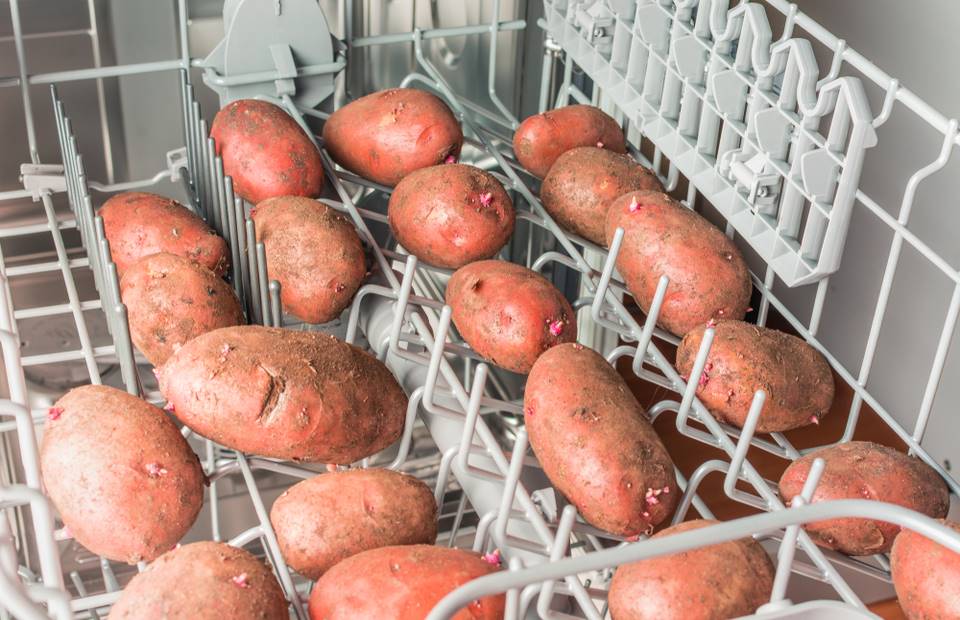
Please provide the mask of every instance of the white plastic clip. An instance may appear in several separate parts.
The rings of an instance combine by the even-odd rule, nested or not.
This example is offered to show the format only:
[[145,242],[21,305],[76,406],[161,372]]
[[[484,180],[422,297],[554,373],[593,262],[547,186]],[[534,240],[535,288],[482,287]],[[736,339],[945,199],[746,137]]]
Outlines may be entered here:
[[41,193],[45,192],[50,193],[63,192],[67,189],[63,166],[52,164],[21,164],[20,173],[20,179],[24,189],[30,192],[34,201],[40,200]]
[[180,170],[185,169],[189,170],[187,151],[186,146],[181,148],[169,151],[166,154],[167,167],[170,174],[171,181],[175,182],[180,179]]

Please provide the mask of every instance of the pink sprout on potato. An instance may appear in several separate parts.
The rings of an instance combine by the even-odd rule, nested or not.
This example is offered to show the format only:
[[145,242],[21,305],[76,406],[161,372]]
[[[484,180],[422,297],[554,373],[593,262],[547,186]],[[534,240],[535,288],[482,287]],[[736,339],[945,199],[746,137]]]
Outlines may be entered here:
[[152,477],[157,477],[165,475],[168,473],[168,470],[158,463],[147,463],[145,467],[149,476]]
[[244,572],[231,578],[231,581],[237,586],[241,588],[248,588],[249,586],[247,573]]
[[496,566],[500,566],[502,561],[501,554],[499,549],[495,549],[493,552],[489,553],[483,554],[482,559],[486,562],[492,565]]
[[446,164],[450,164],[457,163],[457,159],[456,159],[455,155],[451,154],[444,159],[444,163]]
[[560,336],[563,330],[564,326],[564,322],[561,320],[556,320],[549,323],[549,330],[552,335],[556,336]]
[[485,192],[480,194],[479,195],[479,200],[480,204],[484,207],[488,207],[492,205],[493,197],[491,192]]
[[60,418],[60,417],[65,410],[61,407],[54,406],[49,408],[48,407],[47,415],[49,420],[54,421]]
[[634,213],[640,210],[640,204],[637,198],[634,195],[631,199],[630,204],[628,208],[629,212]]
[[175,407],[173,403],[168,401],[163,408],[165,412],[166,411],[170,413],[175,413]]

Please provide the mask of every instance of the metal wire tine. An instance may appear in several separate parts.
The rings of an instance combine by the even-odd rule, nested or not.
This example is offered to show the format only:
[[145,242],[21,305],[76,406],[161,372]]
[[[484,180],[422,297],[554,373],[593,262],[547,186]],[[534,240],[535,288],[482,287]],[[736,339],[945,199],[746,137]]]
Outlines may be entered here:
[[669,279],[667,275],[662,275],[659,280],[650,308],[646,315],[644,326],[639,338],[636,351],[632,364],[632,369],[635,375],[640,375],[642,371],[642,365],[647,356],[647,349],[654,333],[659,316],[669,283]]
[[[254,541],[263,537],[263,529],[259,526],[254,526],[242,532],[233,538],[229,540],[227,544],[234,547],[241,548]],[[213,540],[219,540],[216,536]]]
[[188,181],[190,189],[191,197],[195,200],[193,172],[195,169],[195,164],[191,147],[191,127],[190,116],[191,98],[188,89],[189,86],[188,81],[187,69],[183,69],[179,70],[180,78],[181,109],[184,137],[184,144],[186,149],[189,179]]
[[260,298],[259,302],[261,323],[266,326],[270,326],[272,317],[270,314],[269,283],[266,262],[265,247],[262,242],[257,242],[255,247],[258,277],[258,289],[260,294]]
[[504,487],[499,508],[496,514],[493,536],[496,543],[506,556],[510,556],[510,545],[507,534],[510,516],[514,501],[516,489],[523,466],[528,444],[528,436],[525,426],[517,433],[512,450],[509,468],[504,483]]
[[274,327],[282,327],[281,283],[276,280],[269,280],[269,294],[271,325]]
[[[505,611],[504,620],[518,620],[520,612],[520,592],[518,588],[511,588],[506,593]],[[522,561],[518,558],[514,557],[509,560],[508,565],[508,570],[513,571],[520,570],[523,566]]]
[[393,461],[384,468],[396,471],[403,465],[407,458],[412,440],[413,429],[416,421],[416,416],[424,391],[424,387],[418,387],[409,396],[404,425],[404,428],[397,454]]
[[230,176],[224,176],[224,204],[226,215],[226,232],[225,237],[231,253],[230,266],[230,279],[238,299],[244,300],[244,283],[241,272],[238,227],[238,221],[242,221],[242,217],[238,217],[232,179]]
[[449,448],[444,452],[440,462],[435,490],[435,499],[439,510],[442,508],[448,481],[453,461],[456,456],[458,451],[458,447],[454,445]]
[[249,312],[252,316],[250,322],[260,324],[262,320],[262,313],[260,285],[261,282],[259,274],[256,237],[253,220],[248,219],[245,221],[246,227],[246,237],[250,287],[248,293],[247,301],[249,308]]
[[443,359],[444,349],[452,314],[451,306],[445,305],[441,311],[431,350],[424,386],[422,403],[425,409],[432,413],[441,415],[446,414],[452,417],[460,417],[460,413],[437,404],[434,400],[434,395],[439,373],[440,364]]
[[[211,225],[218,231],[221,229],[219,220],[220,216],[219,204],[217,204],[218,194],[216,175],[215,154],[215,150],[212,139],[205,137],[204,144],[205,159],[204,168],[206,176],[207,200],[207,208]],[[206,121],[202,121],[203,132],[206,137],[208,133]]]
[[[784,600],[791,573],[797,545],[797,539],[800,529],[800,524],[792,524],[787,527],[778,549],[777,558],[777,566],[770,598],[770,602],[774,603]],[[812,464],[800,495],[793,497],[791,506],[802,506],[810,502],[824,470],[826,461],[817,457]]]
[[486,385],[488,366],[482,363],[477,365],[474,375],[473,383],[471,387],[469,402],[463,427],[457,461],[459,468],[466,474],[474,473],[477,469],[470,466],[469,457],[479,416],[481,402]]
[[[114,308],[117,320],[117,329],[113,337],[115,348],[115,352],[120,362],[121,372],[126,389],[131,395],[141,396],[139,377],[137,373],[132,342],[130,338],[128,316],[126,306],[122,303],[117,303]],[[111,271],[115,274],[116,266],[111,262]]]
[[623,330],[623,326],[612,322],[602,317],[601,312],[604,300],[608,291],[609,285],[621,247],[625,231],[619,226],[615,232],[606,258],[603,267],[590,310],[593,321],[600,325],[619,332]]
[[686,380],[686,384],[679,409],[677,413],[676,423],[678,430],[683,431],[700,381],[703,375],[715,332],[714,327],[708,327],[704,332],[699,349],[689,376]]
[[[224,171],[222,157],[215,155],[214,160],[215,184],[215,200],[218,226],[217,231],[222,237],[226,237],[227,217],[227,211],[226,196],[224,184]],[[215,146],[212,138],[209,139],[211,151],[215,153]]]
[[396,354],[401,354],[399,349],[400,335],[403,325],[406,319],[406,312],[417,264],[417,258],[412,255],[408,255],[405,265],[403,276],[398,293],[397,300],[394,306],[393,320],[390,332],[391,336],[390,345],[390,352]]
[[231,247],[231,251],[238,253],[239,267],[239,276],[241,293],[240,298],[241,302],[250,314],[249,301],[253,296],[250,271],[249,252],[249,241],[243,201],[238,197],[233,198],[233,215],[235,222],[234,232],[236,245]]
[[[742,466],[746,458],[767,394],[763,389],[756,391],[752,400],[750,408],[737,443],[735,452],[728,469],[724,482],[724,490],[729,497],[733,498],[737,492],[736,485],[741,473]],[[691,385],[695,384],[690,380]]]

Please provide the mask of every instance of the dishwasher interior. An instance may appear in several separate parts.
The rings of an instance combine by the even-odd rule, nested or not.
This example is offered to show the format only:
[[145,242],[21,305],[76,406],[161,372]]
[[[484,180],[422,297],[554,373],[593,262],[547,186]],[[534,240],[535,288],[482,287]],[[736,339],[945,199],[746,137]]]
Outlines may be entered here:
[[[440,544],[502,553],[506,570],[453,591],[428,617],[448,618],[484,593],[508,592],[507,617],[607,618],[606,594],[614,568],[643,558],[746,536],[759,539],[778,565],[774,595],[755,617],[868,618],[867,604],[893,597],[887,556],[850,557],[818,547],[798,525],[831,517],[867,515],[917,530],[960,552],[960,537],[928,518],[896,506],[852,500],[787,507],[776,491],[776,478],[788,463],[817,447],[863,438],[876,439],[920,457],[946,480],[957,513],[955,413],[960,397],[957,321],[960,310],[960,251],[956,245],[959,125],[909,89],[910,75],[891,76],[805,13],[804,2],[710,0],[394,0],[263,0],[40,3],[11,0],[0,93],[9,140],[0,190],[0,336],[5,368],[0,430],[0,617],[102,617],[140,567],[100,559],[73,541],[42,492],[36,446],[48,408],[69,388],[91,382],[113,385],[163,405],[151,367],[132,344],[116,274],[97,209],[111,194],[133,190],[160,193],[190,206],[227,240],[231,253],[229,280],[253,324],[325,331],[370,350],[388,365],[411,398],[400,443],[357,465],[410,472],[431,485],[440,507]],[[502,257],[541,272],[562,290],[578,312],[579,341],[601,353],[628,378],[660,432],[691,455],[676,463],[683,496],[673,522],[695,515],[722,520],[723,525],[665,539],[625,540],[592,527],[553,489],[529,448],[523,421],[523,377],[485,364],[452,329],[443,289],[451,271],[424,264],[396,245],[386,221],[387,188],[338,168],[322,148],[321,125],[333,110],[366,93],[399,85],[427,89],[443,98],[463,124],[463,160],[494,173],[517,206],[517,228]],[[818,348],[831,363],[839,393],[821,427],[764,435],[718,423],[695,395],[707,349],[690,377],[680,377],[671,359],[678,340],[637,311],[614,267],[622,236],[605,249],[560,229],[538,201],[538,182],[520,167],[512,151],[512,133],[526,115],[575,103],[595,104],[622,123],[634,159],[656,171],[669,193],[726,231],[745,254],[755,286],[750,321],[791,331]],[[338,321],[308,326],[281,312],[279,284],[268,279],[264,248],[209,136],[209,122],[222,104],[254,96],[281,105],[320,147],[326,178],[322,201],[353,221],[373,261],[371,275]],[[325,466],[272,460],[229,450],[183,429],[210,479],[203,511],[185,541],[222,539],[266,557],[278,576],[293,617],[302,618],[311,583],[285,566],[267,515],[273,500],[293,483],[325,472]]]

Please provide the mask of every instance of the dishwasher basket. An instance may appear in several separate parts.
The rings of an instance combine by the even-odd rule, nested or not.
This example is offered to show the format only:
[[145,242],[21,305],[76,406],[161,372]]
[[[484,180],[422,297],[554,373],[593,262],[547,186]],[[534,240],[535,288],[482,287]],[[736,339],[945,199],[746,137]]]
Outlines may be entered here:
[[[863,582],[890,583],[887,557],[852,558],[818,548],[800,526],[812,520],[870,515],[916,530],[960,553],[960,537],[935,521],[895,505],[854,499],[808,505],[823,466],[817,462],[802,495],[787,506],[754,463],[757,457],[788,463],[814,446],[797,447],[788,434],[753,435],[765,395],[758,391],[744,430],[718,423],[694,396],[713,334],[709,329],[689,378],[680,377],[664,351],[678,340],[653,326],[670,281],[662,277],[650,316],[641,318],[628,307],[614,264],[623,237],[620,230],[608,251],[559,229],[538,201],[536,185],[512,157],[511,136],[519,122],[496,88],[497,40],[511,32],[544,38],[540,111],[577,102],[597,104],[623,123],[635,159],[656,170],[668,191],[714,220],[747,252],[758,297],[756,323],[776,317],[822,352],[851,396],[840,437],[821,437],[818,445],[850,440],[864,426],[863,410],[945,478],[954,497],[960,490],[947,468],[922,448],[960,313],[960,272],[909,224],[923,182],[945,167],[960,145],[958,126],[785,0],[545,0],[539,23],[500,19],[500,1],[492,0],[490,23],[355,37],[352,0],[339,1],[343,40],[329,37],[329,25],[315,0],[228,0],[224,6],[225,40],[205,62],[190,56],[186,0],[178,0],[179,56],[172,60],[29,75],[17,0],[10,1],[19,74],[0,83],[21,90],[32,157],[21,169],[23,189],[0,193],[0,202],[32,199],[42,221],[0,228],[0,246],[41,239],[50,249],[7,265],[0,251],[0,336],[9,398],[0,407],[5,465],[0,504],[9,518],[0,519],[0,618],[98,617],[107,611],[136,569],[78,551],[41,490],[36,436],[58,391],[37,380],[47,369],[68,367],[75,382],[113,383],[155,402],[163,402],[151,373],[132,345],[108,243],[95,208],[111,193],[136,189],[176,192],[228,241],[232,257],[229,279],[253,323],[316,330],[282,315],[279,284],[267,278],[264,249],[209,137],[190,71],[198,68],[223,103],[239,97],[263,97],[280,105],[316,140],[332,192],[321,201],[351,218],[374,259],[372,274],[342,318],[321,328],[374,351],[392,369],[411,397],[400,444],[355,466],[381,466],[410,472],[433,483],[441,512],[441,543],[502,552],[506,570],[471,582],[444,598],[428,617],[440,620],[487,593],[507,592],[507,617],[604,619],[610,576],[619,564],[753,535],[775,555],[777,570],[772,599],[755,618],[870,618],[861,595]],[[591,527],[549,485],[528,445],[522,422],[522,383],[487,366],[452,330],[442,291],[450,271],[423,265],[389,240],[383,206],[390,189],[336,168],[317,136],[325,117],[321,102],[360,95],[336,78],[367,50],[400,45],[412,48],[417,68],[397,85],[425,88],[443,97],[464,124],[464,159],[489,168],[516,198],[518,225],[508,256],[574,290],[582,338],[639,383],[659,391],[649,415],[671,421],[680,436],[705,445],[695,470],[677,475],[683,494],[673,522],[683,521],[691,508],[706,519],[717,509],[700,491],[707,476],[721,473],[724,497],[754,514],[667,538],[626,541]],[[167,166],[151,178],[119,183],[89,179],[64,83],[157,72],[178,73],[181,87],[168,98],[180,111],[184,147],[166,154]],[[310,584],[286,568],[267,514],[269,503],[283,488],[324,468],[243,455],[185,431],[212,481],[201,518],[210,536],[264,555],[278,575],[293,617],[304,618]],[[891,408],[869,381],[872,367],[894,352],[880,344],[897,268],[909,258],[935,271],[948,288],[941,308],[943,324],[924,359],[909,360],[928,374],[918,401],[905,410]],[[865,218],[888,233],[877,296],[862,301],[864,331],[858,360],[839,356],[820,335],[834,280],[847,272],[843,248]],[[899,187],[900,205],[878,204],[860,184],[866,160],[885,144],[881,128],[893,114],[908,115],[934,137],[929,152]],[[428,52],[432,42],[489,36],[488,102],[466,98],[453,89]],[[23,307],[18,301],[18,280],[50,278],[66,292],[66,302]],[[36,351],[23,339],[27,324],[66,317],[69,336]],[[54,123],[62,157],[60,163],[40,162],[34,124]],[[50,85],[54,117],[33,118],[30,85]],[[229,533],[224,526],[237,500],[246,503],[251,519]],[[92,280],[98,297],[82,300],[77,284]]]

